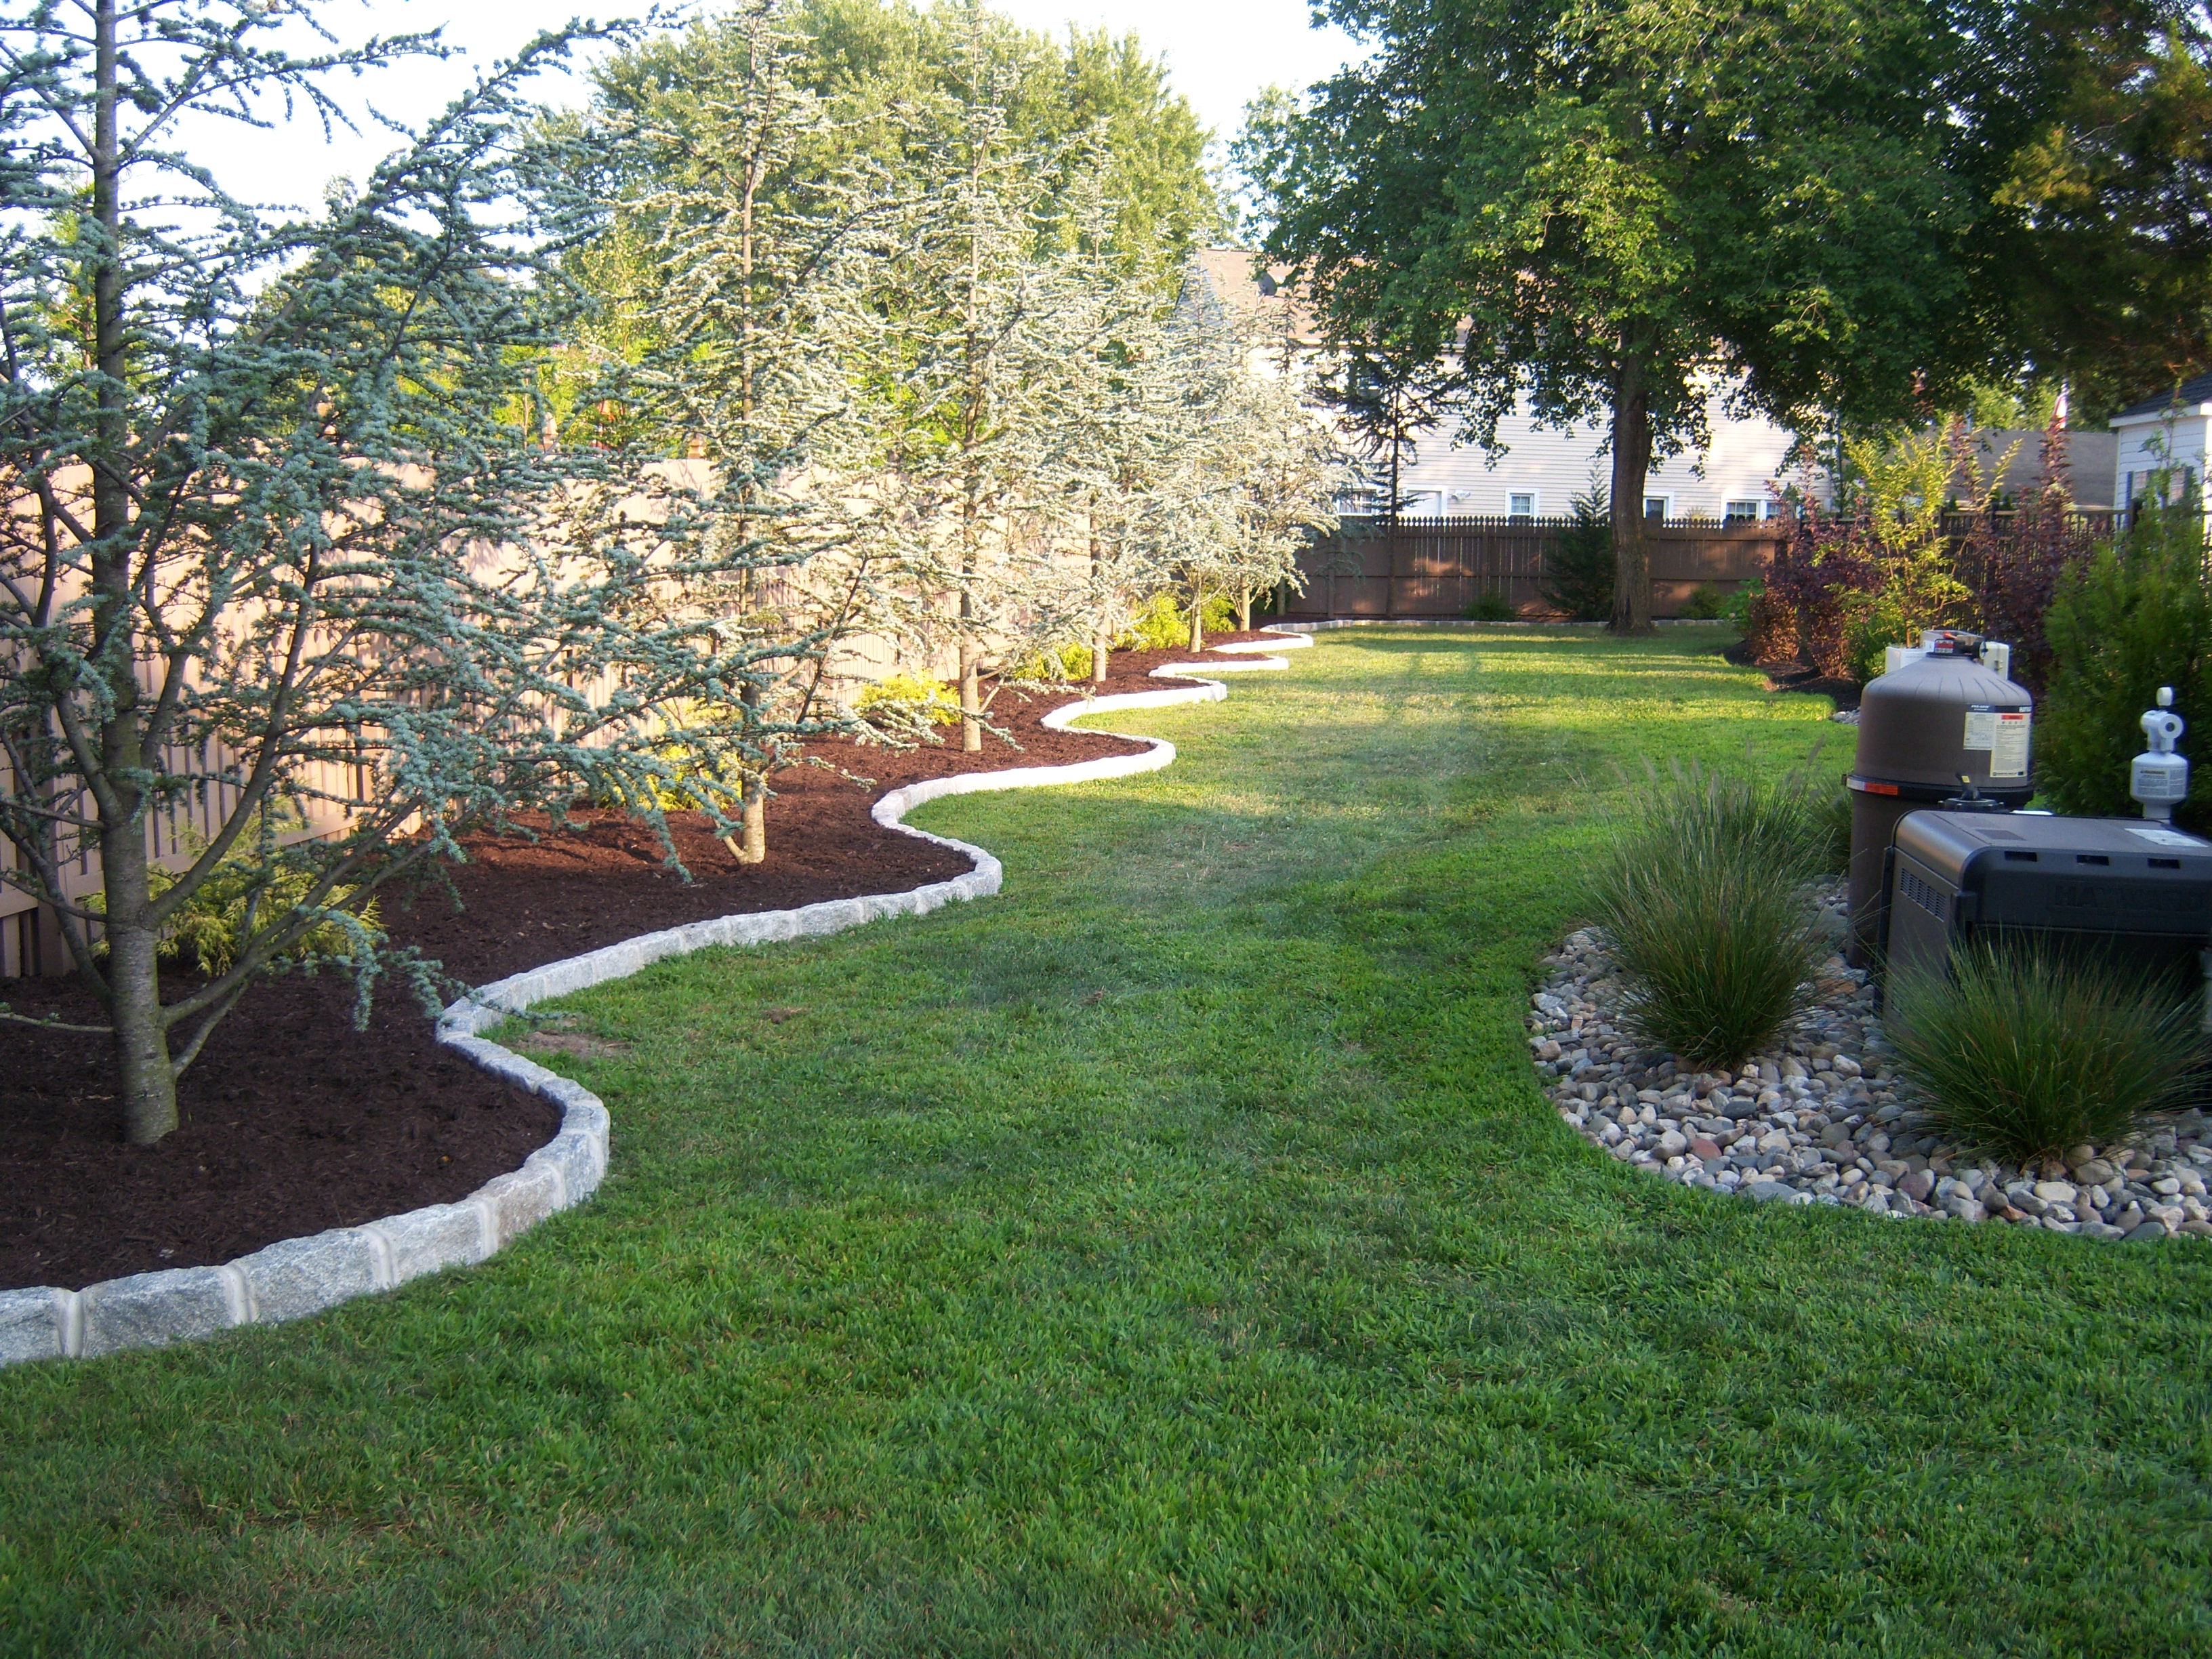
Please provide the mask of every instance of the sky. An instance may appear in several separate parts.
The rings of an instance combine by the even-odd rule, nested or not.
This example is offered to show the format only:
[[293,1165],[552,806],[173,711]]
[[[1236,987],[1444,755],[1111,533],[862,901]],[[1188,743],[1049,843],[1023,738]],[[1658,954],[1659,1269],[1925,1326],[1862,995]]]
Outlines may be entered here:
[[[185,145],[240,193],[263,203],[313,207],[334,176],[362,177],[392,142],[358,112],[368,103],[400,119],[418,119],[433,112],[467,82],[470,66],[495,61],[544,27],[566,21],[569,9],[544,0],[332,0],[321,15],[343,40],[445,27],[445,39],[466,55],[441,64],[416,63],[398,71],[331,84],[341,102],[356,112],[360,136],[341,132],[326,143],[319,123],[303,118],[270,132],[214,122],[190,132]],[[1138,35],[1149,54],[1166,59],[1172,82],[1223,143],[1236,136],[1245,103],[1271,84],[1298,88],[1325,77],[1357,52],[1352,41],[1337,30],[1311,28],[1308,0],[989,0],[993,9],[1031,28],[1060,33],[1070,24]],[[607,5],[573,0],[578,10],[604,17],[635,15],[643,3]],[[565,102],[581,95],[576,80],[541,82],[547,101]]]

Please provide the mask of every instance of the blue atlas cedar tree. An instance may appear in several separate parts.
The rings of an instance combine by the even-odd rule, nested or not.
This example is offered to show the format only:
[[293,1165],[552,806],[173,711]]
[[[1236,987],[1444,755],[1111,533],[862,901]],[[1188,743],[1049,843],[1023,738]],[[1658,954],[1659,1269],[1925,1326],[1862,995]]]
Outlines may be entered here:
[[[721,818],[754,736],[731,711],[758,641],[726,642],[655,596],[750,566],[753,547],[700,535],[680,500],[641,521],[627,505],[638,459],[619,449],[547,446],[534,415],[548,352],[573,324],[562,254],[595,225],[569,180],[592,175],[522,98],[526,78],[577,37],[546,34],[486,76],[319,216],[294,218],[251,207],[173,146],[187,116],[257,122],[297,107],[344,119],[323,88],[332,77],[444,51],[423,35],[300,54],[319,27],[315,0],[88,0],[17,7],[0,19],[0,463],[11,509],[0,522],[0,735],[6,766],[0,826],[18,856],[3,878],[52,909],[78,970],[104,1005],[129,1138],[154,1142],[176,1125],[176,1080],[254,979],[285,955],[336,960],[367,993],[394,956],[361,914],[376,889],[455,850],[461,833],[586,794],[629,802],[655,820],[670,793]],[[224,859],[258,852],[264,863],[231,965],[164,1000],[160,940]],[[155,823],[189,810],[210,827],[200,853],[167,882],[151,874]],[[64,868],[88,853],[100,860],[100,903],[72,896]],[[270,826],[318,813],[332,833],[281,847]]]

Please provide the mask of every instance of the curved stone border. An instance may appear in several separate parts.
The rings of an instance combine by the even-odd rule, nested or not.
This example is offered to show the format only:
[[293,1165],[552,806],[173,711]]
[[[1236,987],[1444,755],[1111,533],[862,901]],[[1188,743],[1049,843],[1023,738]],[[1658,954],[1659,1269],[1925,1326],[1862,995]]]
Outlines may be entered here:
[[[596,1190],[608,1167],[611,1122],[605,1103],[585,1087],[478,1035],[530,1006],[632,975],[657,961],[715,945],[756,945],[835,933],[891,915],[925,915],[946,904],[993,896],[1001,889],[1003,867],[987,849],[905,826],[902,817],[920,804],[947,795],[1073,783],[1156,771],[1173,763],[1176,750],[1167,740],[1100,732],[1149,745],[1144,752],[1054,766],[1018,768],[925,780],[888,793],[871,810],[878,824],[966,854],[974,866],[968,874],[908,890],[717,918],[645,935],[493,982],[444,1010],[436,1036],[488,1073],[562,1107],[561,1130],[515,1171],[496,1176],[462,1200],[277,1243],[221,1266],[155,1271],[97,1283],[78,1292],[47,1285],[0,1292],[0,1366],[36,1359],[82,1358],[204,1337],[233,1327],[296,1319],[445,1268],[482,1261],[544,1218],[580,1202]],[[1226,685],[1201,678],[1186,686],[1085,699],[1048,712],[1041,723],[1057,731],[1081,716],[1116,710],[1226,700]],[[1219,670],[1288,668],[1284,658],[1162,666],[1155,676],[1184,678]]]

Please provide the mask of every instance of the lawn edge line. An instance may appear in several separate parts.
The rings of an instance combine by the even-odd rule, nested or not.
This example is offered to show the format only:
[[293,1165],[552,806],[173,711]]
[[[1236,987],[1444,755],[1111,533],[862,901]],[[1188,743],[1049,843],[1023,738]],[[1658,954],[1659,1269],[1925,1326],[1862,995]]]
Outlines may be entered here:
[[[520,973],[470,992],[440,1014],[436,1040],[491,1075],[562,1108],[561,1129],[515,1170],[493,1177],[465,1199],[276,1243],[221,1266],[159,1270],[98,1282],[80,1291],[40,1285],[0,1291],[0,1368],[37,1360],[80,1358],[207,1338],[230,1328],[301,1318],[444,1269],[477,1264],[539,1222],[588,1198],[603,1181],[611,1155],[611,1115],[595,1093],[479,1035],[534,1004],[632,975],[656,962],[716,946],[763,945],[835,934],[872,921],[997,895],[1004,867],[986,848],[910,827],[901,820],[917,805],[945,796],[1104,780],[1163,769],[1176,758],[1166,739],[1101,731],[1098,734],[1147,744],[1145,751],[1060,765],[1018,768],[921,781],[885,793],[870,809],[877,823],[968,856],[969,873],[907,890],[720,917],[656,932]],[[1244,661],[1163,664],[1151,676],[1189,682],[1157,691],[1085,696],[1047,713],[1040,724],[1059,732],[1074,720],[1104,712],[1226,701],[1228,686],[1201,673],[1289,668],[1283,656],[1250,657],[1251,641]]]

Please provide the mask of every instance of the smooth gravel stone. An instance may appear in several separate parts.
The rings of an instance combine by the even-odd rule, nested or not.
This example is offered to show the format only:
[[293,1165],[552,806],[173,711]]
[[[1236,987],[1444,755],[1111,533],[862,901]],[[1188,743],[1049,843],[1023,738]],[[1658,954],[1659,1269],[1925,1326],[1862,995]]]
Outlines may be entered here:
[[1923,1202],[1934,1190],[1936,1178],[1925,1170],[1909,1173],[1897,1183],[1898,1189],[1903,1195],[1917,1202]]
[[2145,1220],[2128,1231],[2127,1237],[2130,1242],[2160,1239],[2166,1237],[2166,1231],[2162,1224],[2154,1220]]
[[2073,1175],[2077,1181],[2086,1185],[2100,1187],[2111,1182],[2116,1172],[2111,1164],[2100,1158],[2093,1158],[2071,1166]]
[[1747,1182],[1739,1190],[1755,1200],[1763,1202],[1785,1199],[1793,1195],[1793,1189],[1781,1181],[1761,1181]]
[[2046,1180],[2039,1182],[2033,1186],[2034,1195],[2046,1203],[2073,1203],[2079,1195],[2077,1188],[2072,1184],[2063,1181]]

